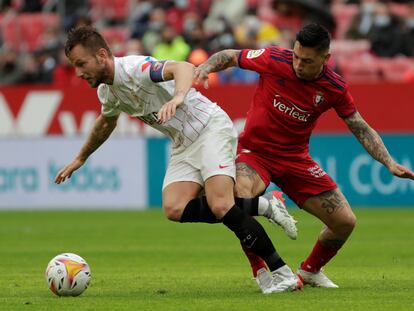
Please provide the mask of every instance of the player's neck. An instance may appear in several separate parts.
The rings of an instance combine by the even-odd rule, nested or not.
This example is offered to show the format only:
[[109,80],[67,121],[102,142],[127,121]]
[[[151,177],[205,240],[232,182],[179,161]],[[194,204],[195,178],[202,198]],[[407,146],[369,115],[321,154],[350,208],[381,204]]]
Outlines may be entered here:
[[105,83],[111,85],[114,83],[115,75],[115,61],[114,57],[110,57],[109,59],[108,57],[107,70],[107,75]]

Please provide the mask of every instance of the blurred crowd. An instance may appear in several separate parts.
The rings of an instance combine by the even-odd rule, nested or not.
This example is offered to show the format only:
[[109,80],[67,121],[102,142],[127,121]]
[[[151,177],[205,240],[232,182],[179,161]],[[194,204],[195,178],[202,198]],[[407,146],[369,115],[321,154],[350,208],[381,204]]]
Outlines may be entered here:
[[[203,62],[214,52],[229,48],[260,48],[272,45],[291,48],[297,31],[306,23],[319,22],[328,28],[333,36],[333,56],[331,65],[350,77],[362,77],[368,79],[379,80],[384,78],[383,69],[390,59],[397,59],[407,71],[397,77],[403,80],[413,79],[414,33],[414,1],[345,0],[64,0],[0,0],[0,84],[37,83],[46,83],[62,86],[82,83],[75,75],[74,70],[67,61],[63,51],[63,45],[67,32],[73,27],[84,25],[93,25],[101,31],[116,56],[135,54],[151,55],[159,59],[185,60],[197,65]],[[258,78],[256,73],[236,69],[222,72],[213,77],[212,83],[254,83]],[[371,62],[380,58],[387,59],[374,67]],[[361,64],[360,59],[364,59],[367,69],[361,74]],[[360,63],[353,68],[352,61],[356,59]]]

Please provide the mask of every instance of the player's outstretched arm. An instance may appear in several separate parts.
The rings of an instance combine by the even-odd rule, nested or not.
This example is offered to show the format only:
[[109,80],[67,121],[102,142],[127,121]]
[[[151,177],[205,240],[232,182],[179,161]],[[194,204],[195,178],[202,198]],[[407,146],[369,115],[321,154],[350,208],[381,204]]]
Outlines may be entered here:
[[175,83],[175,90],[172,99],[163,105],[160,109],[157,114],[159,123],[163,123],[169,120],[175,114],[177,106],[181,105],[183,103],[186,96],[192,85],[194,73],[194,67],[191,63],[183,62],[168,61],[165,65],[163,73],[163,77],[165,81],[174,79]]
[[367,151],[373,158],[381,163],[388,168],[391,173],[397,177],[414,179],[414,173],[407,168],[395,162],[390,155],[381,138],[375,130],[373,130],[357,111],[355,114],[348,118],[344,119],[344,120],[351,131]]
[[112,117],[105,117],[100,115],[96,120],[94,125],[79,153],[72,161],[59,171],[55,178],[55,183],[59,184],[64,181],[68,178],[70,178],[73,172],[81,167],[86,161],[88,157],[106,141],[115,128],[117,123],[118,116]]
[[195,84],[199,84],[203,83],[205,88],[208,88],[208,74],[214,72],[218,72],[230,67],[238,66],[238,61],[240,50],[233,50],[229,49],[218,52],[214,54],[207,60],[196,68],[194,78]]

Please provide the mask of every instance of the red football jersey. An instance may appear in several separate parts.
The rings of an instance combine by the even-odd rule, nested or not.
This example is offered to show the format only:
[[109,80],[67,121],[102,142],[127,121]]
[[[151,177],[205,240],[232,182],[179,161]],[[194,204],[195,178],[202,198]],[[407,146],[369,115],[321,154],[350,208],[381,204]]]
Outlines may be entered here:
[[356,112],[354,101],[348,90],[348,86],[341,77],[332,70],[326,66],[318,78],[312,81],[301,80],[295,75],[292,64],[293,51],[274,47],[270,47],[262,50],[242,50],[239,57],[239,66],[244,69],[254,70],[260,74],[260,79],[247,115],[245,128],[239,139],[240,143],[243,147],[264,155],[278,154],[278,156],[307,153],[310,135],[316,124],[318,117],[324,112],[333,107],[341,118],[349,117]]

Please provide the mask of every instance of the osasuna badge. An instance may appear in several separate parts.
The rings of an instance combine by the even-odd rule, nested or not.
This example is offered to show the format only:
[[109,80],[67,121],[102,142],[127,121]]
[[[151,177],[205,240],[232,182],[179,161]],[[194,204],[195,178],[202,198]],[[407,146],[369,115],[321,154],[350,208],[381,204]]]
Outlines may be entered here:
[[247,56],[247,60],[248,59],[256,58],[257,57],[264,53],[265,49],[261,49],[259,50],[252,50],[248,51],[246,58]]
[[324,100],[323,93],[318,91],[316,94],[315,96],[314,94],[314,104],[316,107],[320,105],[323,101]]

